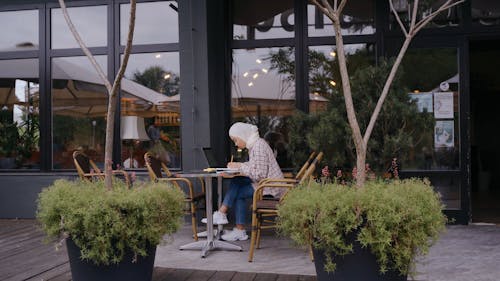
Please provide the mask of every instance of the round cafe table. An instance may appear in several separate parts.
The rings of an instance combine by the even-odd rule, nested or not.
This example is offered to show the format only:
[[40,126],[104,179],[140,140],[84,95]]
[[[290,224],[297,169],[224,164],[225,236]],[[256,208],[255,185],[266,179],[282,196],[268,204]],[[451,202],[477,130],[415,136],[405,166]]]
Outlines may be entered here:
[[222,228],[222,224],[218,226],[217,234],[214,238],[213,228],[214,229],[212,212],[213,214],[212,203],[212,179],[217,177],[217,184],[218,206],[220,206],[222,202],[222,179],[225,177],[231,177],[235,175],[228,175],[223,172],[208,172],[201,171],[197,172],[189,172],[177,173],[175,177],[194,178],[203,177],[205,182],[206,209],[207,227],[207,240],[193,242],[180,246],[180,250],[201,250],[201,257],[205,258],[209,251],[216,249],[227,250],[232,250],[243,251],[242,247],[223,241],[219,241]]

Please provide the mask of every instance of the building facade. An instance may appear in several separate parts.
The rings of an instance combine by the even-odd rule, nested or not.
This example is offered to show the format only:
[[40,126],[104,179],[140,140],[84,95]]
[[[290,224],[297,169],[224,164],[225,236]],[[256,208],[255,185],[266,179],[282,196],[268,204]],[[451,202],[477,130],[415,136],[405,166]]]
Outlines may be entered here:
[[[168,162],[173,170],[188,170],[206,167],[203,147],[211,147],[221,164],[240,152],[233,150],[226,132],[233,121],[246,121],[258,125],[261,135],[271,143],[282,168],[291,169],[312,149],[326,149],[326,164],[349,171],[352,167],[352,150],[342,121],[344,115],[339,73],[336,68],[336,51],[331,22],[313,5],[304,0],[254,1],[234,0],[212,1],[179,0],[175,1],[137,1],[137,17],[132,52],[121,88],[119,109],[115,117],[114,164],[145,175],[143,156],[145,151],[153,151]],[[444,12],[419,33],[408,50],[386,111],[382,114],[378,132],[374,132],[369,162],[377,171],[386,171],[393,157],[398,159],[403,177],[428,177],[442,196],[446,213],[460,223],[488,220],[498,215],[498,210],[484,206],[500,205],[500,183],[494,177],[500,170],[495,158],[500,155],[495,108],[500,90],[500,78],[495,67],[500,61],[500,4],[490,0],[469,0]],[[57,1],[3,1],[0,5],[0,24],[5,27],[0,38],[0,218],[33,218],[37,193],[56,178],[77,176],[71,158],[73,150],[82,150],[97,162],[102,164],[107,104],[106,88],[69,31]],[[402,42],[402,34],[385,0],[351,0],[346,7],[342,30],[361,121],[376,94],[378,68],[388,58],[396,55]],[[130,5],[126,0],[66,1],[72,21],[107,77],[115,77],[121,62],[127,33]],[[405,25],[411,6],[406,1],[392,1]],[[295,117],[298,110],[315,117],[302,127]],[[140,126],[129,126],[123,121],[130,117]],[[128,130],[140,131],[138,136],[129,136]],[[369,67],[373,70],[372,74],[360,71]],[[427,7],[420,15],[430,12],[433,7]]]

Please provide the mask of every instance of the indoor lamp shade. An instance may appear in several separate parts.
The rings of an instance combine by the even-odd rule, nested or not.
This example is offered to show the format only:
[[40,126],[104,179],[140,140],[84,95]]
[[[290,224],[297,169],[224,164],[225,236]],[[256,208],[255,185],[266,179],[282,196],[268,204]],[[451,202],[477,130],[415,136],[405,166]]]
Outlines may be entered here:
[[144,119],[142,117],[134,116],[123,116],[121,119],[121,140],[149,140],[148,136],[145,129]]

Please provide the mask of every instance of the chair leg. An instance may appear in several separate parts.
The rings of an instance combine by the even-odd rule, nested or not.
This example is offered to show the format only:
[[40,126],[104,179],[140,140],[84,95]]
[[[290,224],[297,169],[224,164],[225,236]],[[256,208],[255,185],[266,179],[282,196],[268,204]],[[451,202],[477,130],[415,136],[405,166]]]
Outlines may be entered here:
[[260,215],[257,220],[257,231],[256,244],[256,248],[259,249],[260,249],[261,232],[262,220],[263,219]]
[[198,234],[197,226],[196,211],[196,207],[194,202],[192,201],[190,202],[191,208],[191,218],[192,222],[191,223],[192,225],[193,237],[195,241],[199,241],[198,240],[197,232]]
[[257,235],[258,226],[257,217],[256,213],[252,213],[252,224],[251,241],[249,250],[249,254],[248,261],[251,262],[253,261],[253,257]]

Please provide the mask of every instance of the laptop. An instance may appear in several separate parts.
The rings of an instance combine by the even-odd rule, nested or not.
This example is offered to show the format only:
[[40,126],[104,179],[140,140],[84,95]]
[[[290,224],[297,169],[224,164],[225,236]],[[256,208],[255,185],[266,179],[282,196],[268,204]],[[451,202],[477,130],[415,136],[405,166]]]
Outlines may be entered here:
[[240,171],[236,169],[232,169],[225,167],[225,162],[223,166],[217,161],[213,152],[210,147],[204,147],[203,150],[205,157],[206,158],[209,165],[208,171],[213,172],[221,172],[233,174],[238,172]]
[[219,167],[221,166],[219,162],[216,159],[214,153],[210,147],[204,147],[203,150],[205,157],[208,163],[209,167],[214,168]]

